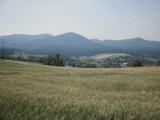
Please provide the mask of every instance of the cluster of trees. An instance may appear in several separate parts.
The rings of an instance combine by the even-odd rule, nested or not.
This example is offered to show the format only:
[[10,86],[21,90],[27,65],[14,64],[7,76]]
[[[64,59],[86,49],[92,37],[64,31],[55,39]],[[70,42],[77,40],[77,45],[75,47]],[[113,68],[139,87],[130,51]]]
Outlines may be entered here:
[[35,55],[28,56],[24,56],[26,55],[22,56],[23,55],[16,56],[12,56],[6,55],[5,57],[1,55],[0,54],[0,59],[16,60],[20,61],[33,62],[37,62],[41,63],[45,65],[58,66],[64,66],[65,64],[64,65],[64,60],[63,56],[62,56],[59,54],[53,54],[55,55],[51,55],[40,57],[42,56],[33,56]]
[[154,61],[150,62],[152,61],[147,61],[138,59],[134,59],[132,62],[132,67],[136,67],[147,66],[160,66],[160,60],[155,61],[153,62]]
[[134,67],[141,67],[142,66],[142,62],[138,59],[134,59],[136,60],[133,60],[132,65]]
[[[126,67],[124,66],[133,67],[150,66],[160,66],[160,60],[159,58],[151,59],[136,57],[121,57],[108,59],[101,61],[83,61],[78,57],[68,57],[70,56],[63,57],[59,54],[49,55],[24,55],[26,54],[18,55],[6,55],[5,58],[3,54],[0,54],[0,59],[4,59],[17,60],[22,61],[33,62],[37,62],[41,63],[45,65],[58,66],[67,66],[71,67],[88,68],[95,68],[100,67],[98,68],[105,67],[105,68],[112,67]],[[126,64],[125,65],[125,66],[122,65]]]
[[39,62],[45,65],[58,66],[64,66],[64,62],[63,57],[59,54],[55,54],[57,55],[48,55],[47,57],[43,57],[39,59]]
[[68,66],[74,67],[89,68],[110,68],[115,67],[113,68],[118,67],[140,67],[146,64],[143,63],[144,61],[138,58],[132,57],[123,57],[109,58],[105,60],[89,60],[83,61],[79,59],[81,58],[72,57],[69,57],[65,58],[65,65]]
[[156,63],[156,66],[160,66],[160,61],[159,59]]
[[140,67],[148,65],[153,66],[153,65],[156,66],[160,66],[160,60],[158,60],[154,63],[151,62],[147,64],[146,61],[138,59],[134,59],[132,62],[131,66],[134,67]]
[[66,58],[64,59],[65,63],[65,66],[77,67],[84,68],[105,68],[122,67],[133,67],[150,66],[160,66],[160,60],[156,59],[149,59],[141,57],[125,57],[109,58],[107,59],[102,61],[101,59],[101,61],[91,60],[87,61],[83,61],[78,58],[74,57],[67,57],[67,60]]

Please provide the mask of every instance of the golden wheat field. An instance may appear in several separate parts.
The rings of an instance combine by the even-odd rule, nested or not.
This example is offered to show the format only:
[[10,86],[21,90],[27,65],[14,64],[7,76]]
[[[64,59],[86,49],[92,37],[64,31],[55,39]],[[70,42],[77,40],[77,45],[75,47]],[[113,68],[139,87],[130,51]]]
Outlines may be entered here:
[[76,68],[54,67],[33,63],[10,61],[4,61],[0,60],[0,120],[160,120],[160,67],[153,67],[131,68],[104,68],[100,69],[94,68],[95,69],[87,68]]

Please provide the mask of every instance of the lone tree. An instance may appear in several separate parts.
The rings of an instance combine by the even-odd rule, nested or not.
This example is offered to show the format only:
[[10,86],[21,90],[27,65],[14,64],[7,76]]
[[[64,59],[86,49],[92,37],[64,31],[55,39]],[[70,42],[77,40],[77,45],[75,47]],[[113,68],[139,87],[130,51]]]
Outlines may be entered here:
[[142,62],[138,59],[136,59],[132,62],[132,66],[135,67],[141,67],[142,66]]

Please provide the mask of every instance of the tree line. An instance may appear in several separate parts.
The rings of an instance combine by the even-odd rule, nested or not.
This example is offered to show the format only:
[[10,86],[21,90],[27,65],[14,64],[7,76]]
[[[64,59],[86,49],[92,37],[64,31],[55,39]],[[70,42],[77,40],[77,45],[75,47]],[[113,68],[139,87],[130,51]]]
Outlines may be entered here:
[[[79,58],[73,59],[74,58],[67,56],[69,57],[63,57],[62,55],[58,54],[54,54],[50,55],[45,55],[39,56],[39,57],[35,55],[23,56],[24,55],[14,56],[6,55],[5,57],[2,55],[0,55],[0,59],[6,59],[15,60],[31,62],[37,62],[41,63],[45,65],[58,66],[62,66],[77,67],[81,68],[81,67],[85,68],[89,68],[104,67],[123,67],[119,65],[122,63],[121,58],[119,59],[114,60],[114,59],[103,61],[105,62],[99,63],[97,62],[93,64],[92,62],[90,63],[80,61]],[[160,60],[155,61],[157,62],[152,63],[148,63],[148,60],[147,62],[142,59],[137,58],[127,59],[126,57],[126,62],[130,63],[125,67],[133,67],[150,66],[160,66]]]
[[59,54],[55,54],[57,55],[48,55],[47,57],[43,57],[39,59],[39,62],[45,65],[58,66],[64,66],[64,62],[63,57]]

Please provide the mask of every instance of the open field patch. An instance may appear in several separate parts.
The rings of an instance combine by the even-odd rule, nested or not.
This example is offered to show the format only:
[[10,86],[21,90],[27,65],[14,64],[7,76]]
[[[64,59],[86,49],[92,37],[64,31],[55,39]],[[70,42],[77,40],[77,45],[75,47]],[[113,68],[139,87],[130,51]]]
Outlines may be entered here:
[[54,67],[38,64],[21,62],[5,61],[0,60],[0,119],[3,120],[160,120],[160,68],[158,67],[125,68],[104,68],[100,69],[94,68],[74,68]]

